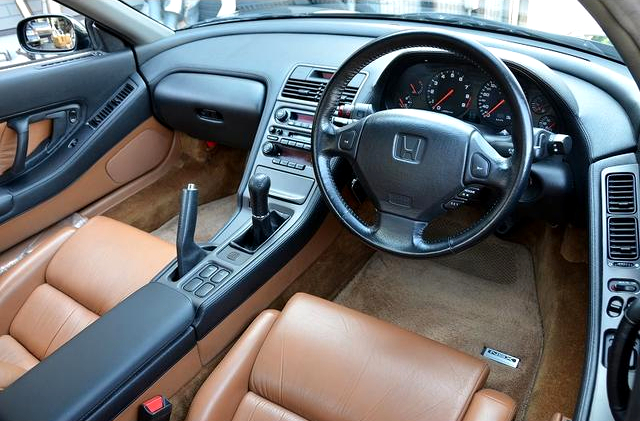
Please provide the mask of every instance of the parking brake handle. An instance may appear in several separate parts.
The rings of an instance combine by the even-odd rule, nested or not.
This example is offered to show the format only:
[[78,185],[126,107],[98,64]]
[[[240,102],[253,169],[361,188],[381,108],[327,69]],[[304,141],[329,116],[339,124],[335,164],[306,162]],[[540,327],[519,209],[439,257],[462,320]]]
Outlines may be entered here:
[[195,184],[190,183],[182,190],[180,214],[179,215],[176,245],[177,249],[178,275],[181,279],[187,273],[196,265],[205,258],[207,252],[195,243],[194,237],[197,219],[198,199],[198,190]]

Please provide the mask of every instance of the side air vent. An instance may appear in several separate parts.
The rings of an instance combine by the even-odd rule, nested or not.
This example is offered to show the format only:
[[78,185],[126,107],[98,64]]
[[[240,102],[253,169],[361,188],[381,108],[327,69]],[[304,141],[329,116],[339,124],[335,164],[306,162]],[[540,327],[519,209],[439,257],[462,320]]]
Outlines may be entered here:
[[113,111],[136,89],[132,83],[127,83],[88,121],[89,126],[95,129],[95,128],[99,127],[102,122],[106,120]]
[[608,221],[609,258],[613,260],[634,260],[638,258],[638,241],[637,222],[635,218],[631,217],[611,217]]
[[609,174],[606,179],[608,213],[633,213],[636,209],[636,190],[634,173],[615,173],[613,174]]

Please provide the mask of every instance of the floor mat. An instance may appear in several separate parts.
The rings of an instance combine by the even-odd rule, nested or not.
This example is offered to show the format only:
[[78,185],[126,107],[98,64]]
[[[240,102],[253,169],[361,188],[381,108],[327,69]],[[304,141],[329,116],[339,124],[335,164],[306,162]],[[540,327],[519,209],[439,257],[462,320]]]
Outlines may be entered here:
[[[237,208],[237,196],[234,194],[199,206],[195,237],[196,242],[205,242],[211,239],[228,221],[233,215]],[[176,215],[159,228],[151,233],[152,234],[171,243],[175,243],[177,234],[178,220],[178,216]]]
[[379,318],[478,357],[485,346],[505,352],[522,359],[516,370],[490,361],[491,371],[486,387],[502,391],[515,399],[519,407],[517,419],[522,419],[537,371],[543,345],[543,335],[531,255],[525,247],[492,237],[471,249],[459,254],[431,260],[410,260],[376,252],[363,268],[336,298],[336,302]]

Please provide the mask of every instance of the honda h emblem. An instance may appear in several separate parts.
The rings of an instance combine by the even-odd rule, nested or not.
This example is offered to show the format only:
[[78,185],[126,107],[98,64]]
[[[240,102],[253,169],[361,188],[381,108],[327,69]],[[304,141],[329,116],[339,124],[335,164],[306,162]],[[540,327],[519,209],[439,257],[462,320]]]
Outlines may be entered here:
[[399,133],[395,137],[393,147],[393,158],[397,160],[409,163],[416,164],[421,162],[425,141],[423,138],[417,136]]

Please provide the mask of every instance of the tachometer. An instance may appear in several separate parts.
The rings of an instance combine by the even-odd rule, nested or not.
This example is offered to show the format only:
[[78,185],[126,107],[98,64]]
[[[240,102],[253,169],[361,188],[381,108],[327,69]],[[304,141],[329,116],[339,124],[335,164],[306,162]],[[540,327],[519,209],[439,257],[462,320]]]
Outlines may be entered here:
[[464,114],[468,109],[471,103],[471,84],[466,82],[464,74],[458,70],[449,69],[440,72],[431,79],[426,90],[426,98],[428,106],[431,110],[458,117]]
[[510,107],[496,83],[493,81],[489,81],[484,84],[479,93],[478,98],[478,108],[481,118],[486,122],[495,126],[503,128],[511,123],[512,116]]

